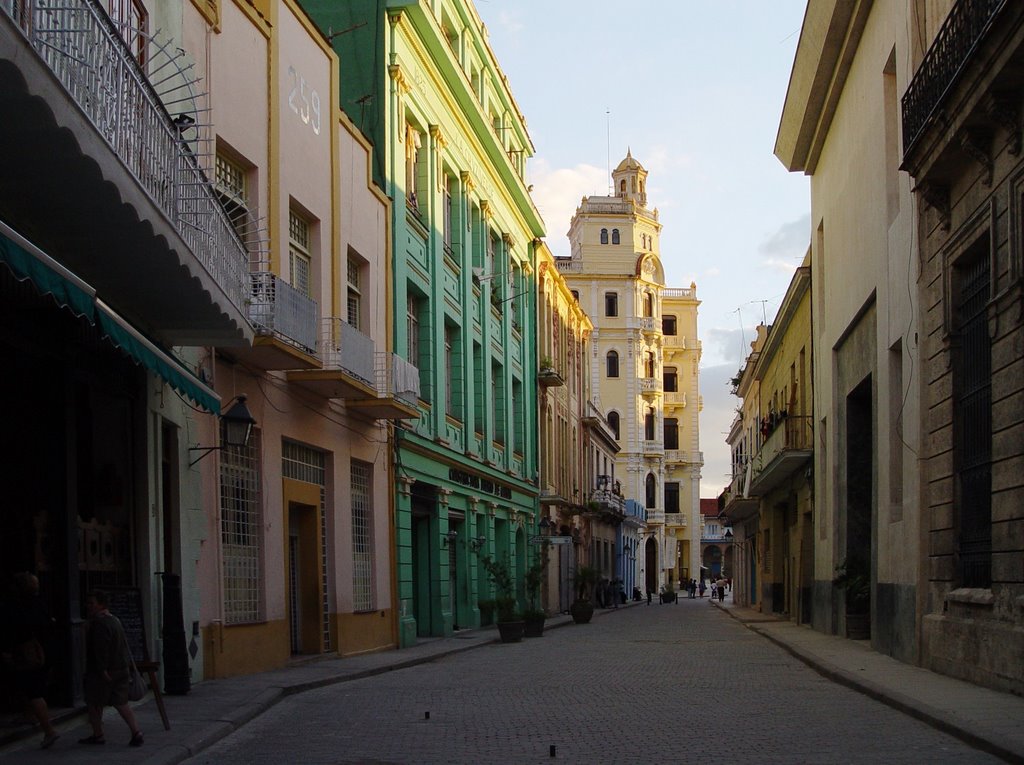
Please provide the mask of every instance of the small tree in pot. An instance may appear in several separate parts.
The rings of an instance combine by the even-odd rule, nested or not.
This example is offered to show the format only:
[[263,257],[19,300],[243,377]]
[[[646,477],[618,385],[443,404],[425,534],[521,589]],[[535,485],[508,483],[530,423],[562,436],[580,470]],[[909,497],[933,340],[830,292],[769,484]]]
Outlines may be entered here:
[[497,617],[497,624],[502,642],[518,642],[522,639],[525,625],[516,607],[515,585],[507,556],[501,560],[496,560],[487,555],[479,559],[495,589],[495,596],[494,600]]
[[540,608],[538,603],[540,589],[543,582],[543,572],[544,566],[543,561],[537,560],[527,571],[525,577],[526,590],[529,601],[529,607],[524,610],[522,615],[525,623],[525,637],[539,637],[543,635],[544,624],[546,619],[546,612]]
[[588,566],[578,566],[574,576],[575,598],[569,609],[575,624],[589,623],[593,615],[594,606],[591,600],[591,594],[594,586],[598,580],[598,570]]

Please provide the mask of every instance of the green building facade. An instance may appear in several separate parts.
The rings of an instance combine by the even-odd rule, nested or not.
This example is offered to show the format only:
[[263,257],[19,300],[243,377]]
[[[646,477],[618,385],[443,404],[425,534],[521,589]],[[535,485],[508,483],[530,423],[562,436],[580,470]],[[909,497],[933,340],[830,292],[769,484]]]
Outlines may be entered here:
[[341,59],[341,105],[375,145],[374,176],[393,200],[391,275],[394,351],[419,368],[420,418],[395,428],[395,527],[400,646],[482,623],[478,601],[494,597],[479,561],[485,555],[508,560],[523,598],[523,575],[540,549],[528,541],[535,534],[538,502],[535,249],[545,230],[524,182],[525,162],[534,153],[523,119],[486,40],[486,32],[472,4],[460,1],[304,0],[303,4],[328,36]]

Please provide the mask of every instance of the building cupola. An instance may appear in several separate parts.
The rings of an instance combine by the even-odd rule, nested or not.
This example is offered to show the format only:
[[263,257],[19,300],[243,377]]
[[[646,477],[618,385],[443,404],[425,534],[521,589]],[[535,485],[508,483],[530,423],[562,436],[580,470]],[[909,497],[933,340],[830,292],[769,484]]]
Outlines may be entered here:
[[638,161],[633,158],[628,148],[626,157],[622,160],[612,173],[615,192],[615,196],[621,198],[633,201],[640,207],[646,207],[646,184],[647,172]]

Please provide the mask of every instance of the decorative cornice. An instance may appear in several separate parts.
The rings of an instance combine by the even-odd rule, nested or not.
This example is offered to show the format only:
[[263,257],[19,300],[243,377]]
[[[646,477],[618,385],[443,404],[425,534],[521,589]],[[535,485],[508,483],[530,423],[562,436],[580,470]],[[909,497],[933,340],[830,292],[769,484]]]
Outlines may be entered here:
[[464,170],[459,174],[466,193],[470,193],[474,190],[476,185],[469,171]]
[[515,240],[510,233],[502,233],[502,240],[505,244],[508,250],[511,250],[515,245]]
[[481,215],[486,219],[490,219],[493,215],[493,206],[490,201],[486,200],[481,200]]
[[415,479],[407,476],[399,476],[400,487],[399,490],[402,496],[407,497],[411,497],[411,486],[415,483]]

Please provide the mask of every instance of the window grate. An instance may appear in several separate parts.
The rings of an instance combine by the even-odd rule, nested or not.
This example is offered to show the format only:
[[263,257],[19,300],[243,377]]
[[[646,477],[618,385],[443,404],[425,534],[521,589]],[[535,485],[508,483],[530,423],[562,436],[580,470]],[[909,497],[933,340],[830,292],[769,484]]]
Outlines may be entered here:
[[[261,530],[259,452],[259,432],[254,430],[246,447],[226,447],[221,451],[220,472],[221,535],[223,564],[224,616],[227,624],[254,622],[260,620],[261,590]],[[226,436],[222,422],[221,438],[223,443]]]
[[371,488],[372,482],[372,465],[352,459],[351,466],[352,527],[353,583],[353,607],[355,611],[368,611],[373,609],[372,544],[371,522],[372,518]]

